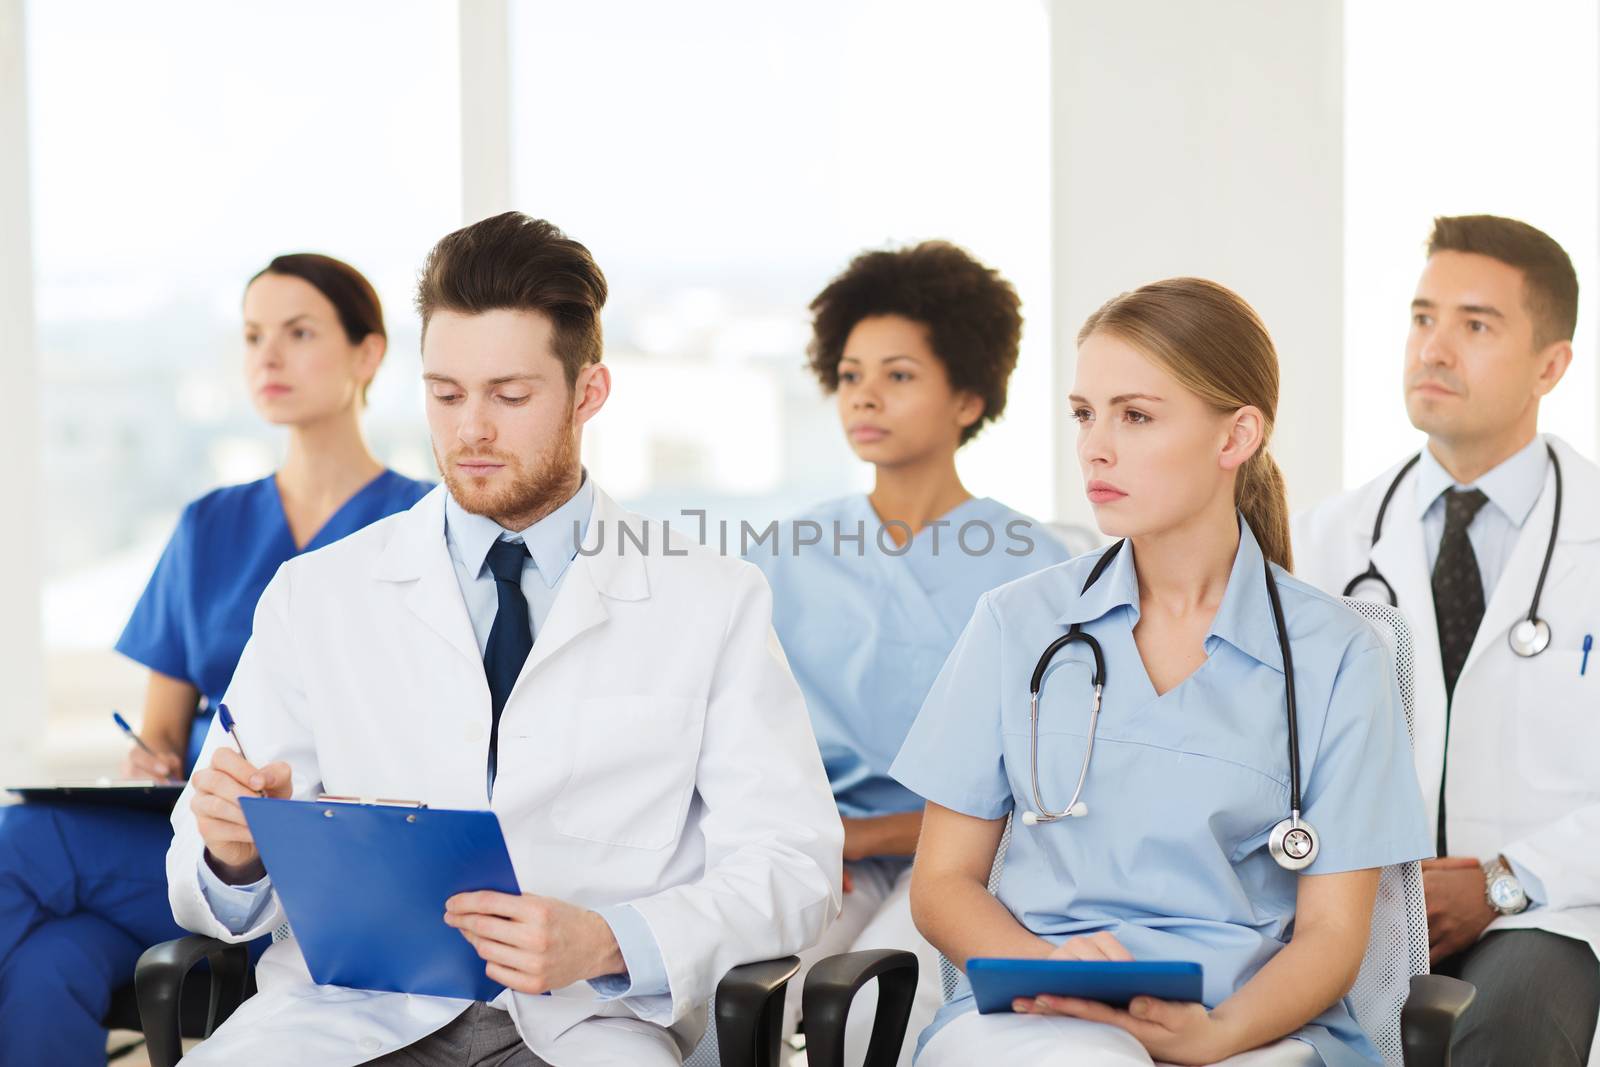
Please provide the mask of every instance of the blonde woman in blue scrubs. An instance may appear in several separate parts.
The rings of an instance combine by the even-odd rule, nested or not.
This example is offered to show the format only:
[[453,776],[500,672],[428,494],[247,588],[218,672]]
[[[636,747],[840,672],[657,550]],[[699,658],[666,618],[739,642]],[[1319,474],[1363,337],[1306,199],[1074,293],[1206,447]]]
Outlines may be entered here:
[[[1014,1001],[1014,1013],[979,1015],[963,989],[922,1036],[918,1064],[1024,1063],[1032,1067],[1143,1064],[1356,1065],[1382,1062],[1354,1021],[1346,999],[1365,951],[1380,867],[1432,854],[1389,653],[1373,629],[1335,600],[1292,578],[1283,480],[1266,451],[1278,399],[1278,358],[1258,317],[1236,294],[1207,281],[1175,278],[1119,296],[1091,316],[1081,331],[1071,411],[1079,424],[1078,457],[1099,527],[1122,545],[1094,584],[1084,585],[1107,548],[984,595],[925,703],[891,773],[928,801],[911,892],[918,928],[954,962],[980,956],[1199,961],[1205,970],[1202,1004],[1136,998],[1126,1010],[1053,996]],[[1029,680],[1041,651],[1076,622],[1103,647],[1106,671],[1102,712],[1084,791],[1085,815],[1030,826],[1016,819],[997,895],[985,888],[1007,816],[1036,807],[1030,776]],[[1044,681],[1038,725],[1040,795],[1047,806],[1068,803],[1086,749],[1092,658],[1082,641],[1060,650]],[[1269,854],[1268,834],[1289,812],[1284,664],[1271,613],[1264,561],[1270,563],[1281,597],[1296,679],[1304,819],[1320,834],[1320,851],[1303,871],[1284,870]]]
[[[862,253],[813,300],[812,372],[834,400],[851,449],[874,468],[874,489],[821,504],[784,524],[778,541],[749,549],[746,557],[763,569],[773,589],[775,627],[806,700],[845,829],[844,905],[839,918],[803,958],[804,966],[833,953],[870,948],[902,948],[919,952],[924,966],[912,1015],[915,1028],[928,1024],[941,1003],[936,952],[917,934],[909,911],[909,872],[921,822],[922,799],[888,777],[889,765],[977,598],[988,589],[1067,558],[1066,550],[1042,525],[992,499],[973,497],[957,475],[956,452],[1004,410],[1008,379],[1016,363],[1022,323],[1016,291],[1003,277],[951,243],[934,241],[907,248]],[[876,1000],[875,984],[862,992],[851,1009],[846,1038],[846,1061],[858,1064],[865,1056]],[[785,1028],[792,1033],[798,1016],[801,981],[791,982]]]

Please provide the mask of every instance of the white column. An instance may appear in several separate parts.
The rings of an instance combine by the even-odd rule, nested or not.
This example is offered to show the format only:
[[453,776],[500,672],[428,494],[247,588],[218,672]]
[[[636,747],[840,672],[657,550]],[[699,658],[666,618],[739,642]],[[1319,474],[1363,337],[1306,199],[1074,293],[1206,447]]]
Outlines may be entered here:
[[0,675],[6,688],[0,702],[0,784],[19,780],[33,772],[32,754],[45,721],[39,572],[42,555],[39,541],[41,496],[38,396],[34,318],[24,19],[25,0],[0,0],[0,250],[0,361],[10,395],[18,399],[0,422],[0,455],[5,457],[0,487],[6,518],[0,521]]
[[1111,296],[1147,282],[1179,274],[1205,276],[1235,289],[1259,311],[1276,341],[1283,368],[1279,418],[1273,449],[1289,483],[1291,507],[1301,507],[1341,488],[1342,392],[1342,2],[1286,3],[1281,0],[1137,0],[1056,0],[1052,3],[1053,213],[1056,380],[1056,515],[1069,521],[1091,521],[1073,454],[1075,429],[1063,410],[1075,367],[1075,334],[1088,314]]
[[463,222],[470,223],[511,209],[511,85],[509,65],[509,18],[507,0],[459,0],[460,125]]

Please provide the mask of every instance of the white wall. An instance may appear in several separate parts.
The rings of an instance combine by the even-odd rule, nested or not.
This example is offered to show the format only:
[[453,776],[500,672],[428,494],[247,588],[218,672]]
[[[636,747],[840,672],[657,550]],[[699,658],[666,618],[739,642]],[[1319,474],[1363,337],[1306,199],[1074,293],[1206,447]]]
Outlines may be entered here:
[[[1342,411],[1342,4],[1336,0],[1292,4],[1276,0],[1146,0],[1113,4],[1098,0],[1055,0],[1051,7],[1054,189],[1053,211],[1056,380],[1052,397],[1063,406],[1073,377],[1076,331],[1088,314],[1111,296],[1148,281],[1183,274],[1210,277],[1238,291],[1262,316],[1278,345],[1284,378],[1274,450],[1289,482],[1291,507],[1303,506],[1340,488]],[[1061,417],[1055,424],[1057,516],[1090,522],[1073,453],[1075,425]]]
[[460,120],[463,224],[470,224],[512,208],[510,43],[507,0],[459,0],[458,21],[459,32]]
[[[39,436],[36,404],[26,399],[8,405],[7,417],[0,419],[0,500],[4,500],[6,519],[0,522],[0,675],[5,687],[0,699],[0,782],[15,781],[33,772],[31,756],[44,719],[38,568]],[[24,0],[0,0],[0,364],[12,398],[37,397],[36,380],[24,35]]]

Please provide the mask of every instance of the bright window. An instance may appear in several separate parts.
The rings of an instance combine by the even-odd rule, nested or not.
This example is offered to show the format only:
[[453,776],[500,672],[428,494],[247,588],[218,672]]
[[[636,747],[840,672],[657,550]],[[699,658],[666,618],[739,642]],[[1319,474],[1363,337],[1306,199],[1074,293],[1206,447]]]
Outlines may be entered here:
[[274,0],[270,3],[171,2],[156,7],[103,0],[51,0],[30,4],[26,13],[43,443],[44,607],[52,708],[95,710],[93,726],[118,753],[122,748],[104,719],[112,694],[139,678],[110,651],[184,503],[216,485],[261,477],[276,465],[283,437],[254,413],[243,385],[239,311],[246,279],[280,252],[314,249],[345,259],[370,276],[384,301],[390,354],[372,390],[367,430],[380,458],[416,476],[433,472],[421,410],[416,323],[409,305],[416,272],[430,244],[460,223],[455,7],[423,0]]
[[1005,417],[961,454],[970,489],[1048,519],[1051,508],[1049,263],[1049,67],[1046,10],[1037,0],[1009,0],[981,5],[883,0],[770,5],[714,0],[687,5],[625,0],[593,5],[519,0],[512,7],[515,200],[521,209],[550,218],[592,249],[612,285],[604,323],[617,386],[607,409],[586,435],[586,457],[616,495],[645,510],[669,517],[682,507],[705,507],[714,517],[768,519],[870,483],[870,472],[849,453],[830,402],[803,368],[810,298],[861,249],[937,237],[960,243],[1011,279],[1022,295],[1027,330]]

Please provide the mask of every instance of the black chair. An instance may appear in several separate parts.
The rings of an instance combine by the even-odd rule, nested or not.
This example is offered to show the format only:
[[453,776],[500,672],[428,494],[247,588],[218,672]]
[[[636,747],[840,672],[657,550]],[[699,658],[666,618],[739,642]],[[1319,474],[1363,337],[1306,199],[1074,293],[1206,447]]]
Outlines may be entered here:
[[[152,1067],[174,1067],[182,1055],[181,1036],[209,1036],[253,990],[247,947],[200,935],[192,935],[149,948],[139,959],[135,976],[138,1010]],[[715,1002],[716,1039],[721,1067],[778,1067],[783,999],[787,984],[798,970],[800,961],[793,956],[735,967],[719,982]],[[206,1010],[200,1034],[182,1024],[194,1021],[189,1004],[202,992]],[[186,979],[203,962],[210,964],[209,982],[186,991]]]
[[831,956],[817,962],[808,973],[802,992],[802,1012],[806,1029],[807,1067],[844,1067],[845,1024],[852,1001],[863,985],[876,978],[879,983],[878,1006],[863,1067],[895,1067],[905,1038],[919,974],[919,961],[913,952],[898,950],[867,950]]
[[[193,983],[183,987],[179,1008],[180,1033],[185,1038],[201,1038],[209,1035],[213,1027],[209,984]],[[143,1029],[134,982],[130,982],[113,992],[107,1011],[101,1024],[108,1030],[141,1033]],[[115,1060],[133,1051],[147,1042],[138,1039],[108,1051],[108,1060]]]

